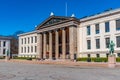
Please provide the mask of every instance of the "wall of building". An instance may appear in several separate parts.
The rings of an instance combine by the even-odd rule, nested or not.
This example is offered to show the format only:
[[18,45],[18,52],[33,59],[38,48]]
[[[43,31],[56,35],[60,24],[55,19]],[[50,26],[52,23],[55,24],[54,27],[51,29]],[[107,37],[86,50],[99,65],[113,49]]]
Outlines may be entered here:
[[19,55],[17,56],[22,57],[36,57],[37,51],[37,33],[32,33],[30,34],[20,35],[19,38]]
[[[9,50],[10,53],[10,40],[0,39],[0,56],[6,56],[7,51]],[[4,44],[5,44],[5,45],[4,46]]]
[[[120,19],[120,13],[117,14],[113,14],[113,16],[111,13],[111,15],[100,18],[97,18],[92,20],[81,22],[78,28],[78,53],[79,57],[88,57],[88,53],[89,55],[90,53],[91,57],[96,57],[98,53],[99,55],[100,53],[100,57],[106,57],[109,52],[109,50],[110,49],[106,48],[105,42],[105,38],[109,37],[111,41],[112,39],[115,44],[115,53],[117,57],[117,53],[120,53],[120,48],[117,48],[116,45],[116,36],[120,36],[120,30],[117,31],[116,28],[116,20],[119,19]],[[105,22],[109,22],[110,28],[110,32],[105,32]],[[99,24],[100,33],[98,34],[95,33],[95,24]],[[100,39],[100,49],[96,49],[96,43],[95,39]],[[88,50],[87,47],[87,40],[91,40],[91,49]],[[91,31],[90,29],[91,34],[89,35],[87,35],[87,26],[89,26],[90,24]]]

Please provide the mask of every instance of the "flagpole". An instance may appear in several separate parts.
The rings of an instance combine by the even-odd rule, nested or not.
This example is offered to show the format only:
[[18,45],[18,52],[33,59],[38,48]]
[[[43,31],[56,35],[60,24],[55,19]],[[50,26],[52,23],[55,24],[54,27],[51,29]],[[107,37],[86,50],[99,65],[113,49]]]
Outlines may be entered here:
[[67,17],[67,3],[66,1],[65,8],[65,14]]

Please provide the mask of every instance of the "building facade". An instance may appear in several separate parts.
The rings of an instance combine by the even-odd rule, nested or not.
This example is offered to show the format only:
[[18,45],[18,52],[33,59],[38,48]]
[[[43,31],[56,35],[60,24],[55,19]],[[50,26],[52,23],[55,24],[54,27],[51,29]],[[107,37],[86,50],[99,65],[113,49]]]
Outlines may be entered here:
[[32,32],[26,33],[23,35],[24,34],[19,35],[22,37],[19,37],[19,56],[22,57],[36,57],[37,53],[37,35],[36,31]]
[[107,57],[109,53],[109,45],[110,41],[113,41],[115,44],[115,53],[118,58],[120,55],[120,9],[115,9],[117,10],[113,10],[107,11],[93,16],[85,17],[87,18],[78,19],[73,16],[71,17],[67,17],[55,16],[53,15],[51,16],[42,23],[41,24],[37,26],[36,30],[32,32],[21,34],[19,36],[19,56],[36,57],[47,59],[54,59],[52,58],[59,59],[74,59],[77,57]]
[[78,50],[80,54],[78,55],[81,57],[108,57],[109,51],[109,45],[110,41],[113,41],[115,44],[115,52],[114,52],[117,58],[118,57],[120,56],[120,9],[115,9],[117,10],[113,10],[109,11],[93,16],[82,19],[80,19],[80,25],[78,29],[79,29],[78,34],[79,34],[78,36],[80,37],[78,37],[80,41],[78,41],[80,45],[78,45]]
[[[9,52],[10,53],[10,42],[11,38],[9,37],[0,36],[0,56],[6,56],[7,52],[8,50]],[[9,53],[9,57],[10,55]]]

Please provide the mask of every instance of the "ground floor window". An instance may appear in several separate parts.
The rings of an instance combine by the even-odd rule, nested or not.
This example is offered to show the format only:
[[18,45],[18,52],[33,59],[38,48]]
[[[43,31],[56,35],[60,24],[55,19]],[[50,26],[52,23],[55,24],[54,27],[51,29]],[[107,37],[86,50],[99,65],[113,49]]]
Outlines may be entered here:
[[120,53],[117,53],[117,56],[120,57]]
[[86,55],[90,58],[92,56],[89,54]]
[[3,53],[5,56],[6,52],[6,49],[3,49]]
[[117,36],[116,39],[116,43],[117,47],[120,47],[120,36]]
[[108,57],[109,53],[106,53],[106,57]]
[[96,57],[99,58],[100,56],[100,54],[96,54]]

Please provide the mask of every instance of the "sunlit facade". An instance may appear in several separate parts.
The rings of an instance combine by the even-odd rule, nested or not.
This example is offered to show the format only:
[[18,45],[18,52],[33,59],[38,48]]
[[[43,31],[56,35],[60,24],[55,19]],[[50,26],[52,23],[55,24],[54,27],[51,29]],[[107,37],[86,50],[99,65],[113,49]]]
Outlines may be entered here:
[[21,34],[19,36],[19,56],[24,57],[37,57],[47,59],[74,59],[77,57],[107,57],[109,53],[109,44],[111,40],[115,43],[115,54],[118,58],[120,55],[120,9],[115,9],[117,10],[112,10],[108,11],[95,15],[87,17],[80,19],[75,18],[74,16],[70,17],[55,16],[53,15],[51,16],[42,23],[41,24],[37,26],[36,30],[32,32]]

